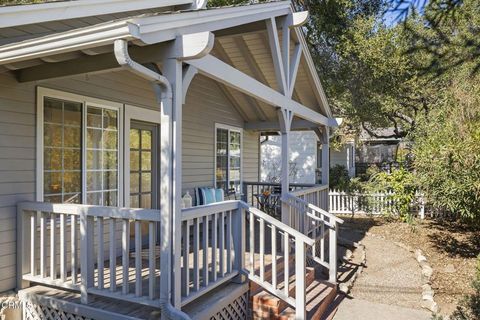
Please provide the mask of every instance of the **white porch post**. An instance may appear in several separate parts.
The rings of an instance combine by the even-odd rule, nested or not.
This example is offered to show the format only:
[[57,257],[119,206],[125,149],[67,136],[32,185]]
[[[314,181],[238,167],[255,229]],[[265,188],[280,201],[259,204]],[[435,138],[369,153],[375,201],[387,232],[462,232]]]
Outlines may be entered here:
[[321,154],[322,160],[322,184],[329,184],[329,169],[330,163],[329,165],[330,160],[329,157],[330,153],[329,148],[329,128],[325,126],[322,130],[322,150]]
[[172,221],[171,219],[172,232],[171,239],[172,243],[173,255],[171,263],[172,273],[172,304],[177,308],[181,308],[181,213],[182,170],[182,112],[183,100],[182,77],[182,62],[174,58],[170,58],[163,61],[163,72],[171,84],[173,97],[172,104],[172,140],[170,140],[172,153],[171,161],[172,165],[171,190],[169,197],[172,207]]
[[[280,108],[277,112],[280,126],[281,138],[281,198],[282,200],[286,198],[286,195],[289,191],[289,153],[290,133],[292,120],[293,116],[293,112],[287,109]],[[289,206],[282,201],[282,222],[289,225]]]

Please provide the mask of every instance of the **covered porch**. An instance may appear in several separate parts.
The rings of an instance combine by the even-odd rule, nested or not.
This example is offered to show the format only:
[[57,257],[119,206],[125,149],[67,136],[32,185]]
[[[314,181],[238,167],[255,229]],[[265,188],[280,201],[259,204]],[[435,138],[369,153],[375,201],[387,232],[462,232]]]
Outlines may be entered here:
[[[54,203],[45,190],[45,125],[37,134],[37,201],[17,203],[17,263],[17,288],[25,289],[38,284],[72,292],[88,310],[101,296],[115,305],[125,301],[158,309],[168,318],[179,316],[199,299],[231,283],[244,284],[251,281],[280,298],[293,308],[297,319],[307,319],[307,260],[328,270],[326,283],[336,284],[336,236],[341,220],[328,213],[328,131],[334,122],[306,47],[300,27],[307,19],[306,13],[292,11],[289,2],[253,6],[135,17],[2,47],[0,51],[0,63],[16,76],[17,81],[43,93],[36,96],[78,102],[83,110],[82,145],[81,190],[72,203]],[[115,165],[117,188],[112,191],[104,187],[99,202],[90,201],[88,185],[88,129],[88,107],[100,108],[113,99],[117,108],[116,129],[101,126],[107,132],[117,132],[116,147],[105,151],[117,154]],[[322,185],[290,185],[288,173],[289,137],[291,130],[314,130],[324,145]],[[140,134],[146,124],[155,124],[158,157],[150,157],[157,169],[148,170],[158,182],[149,190],[132,191],[133,176],[142,176],[143,171],[132,167],[132,155],[145,151],[141,146],[132,148],[130,132],[135,121]],[[259,133],[277,131],[282,135],[282,177],[278,185],[259,182],[257,149]],[[222,189],[227,193],[232,186],[236,199],[182,209],[182,195],[199,187]],[[222,166],[218,129],[241,132],[239,166],[232,165],[235,154],[227,154],[226,166]],[[268,189],[278,193],[279,217],[263,212],[256,196]],[[107,93],[122,82],[122,77],[133,79],[131,91],[142,101],[136,104]],[[70,82],[90,82],[89,90],[82,89],[70,94]],[[142,209],[142,195],[148,192],[154,200]],[[67,95],[56,96],[57,91],[67,91]]]

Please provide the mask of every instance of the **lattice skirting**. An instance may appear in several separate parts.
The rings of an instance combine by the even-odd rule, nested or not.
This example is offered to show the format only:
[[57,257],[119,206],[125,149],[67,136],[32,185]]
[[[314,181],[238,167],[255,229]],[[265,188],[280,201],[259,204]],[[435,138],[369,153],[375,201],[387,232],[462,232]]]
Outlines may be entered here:
[[23,320],[59,320],[57,319],[65,320],[92,320],[92,319],[70,313],[65,312],[61,310],[54,309],[47,306],[34,304],[30,302],[24,302],[23,311]]
[[247,289],[243,294],[239,296],[223,308],[210,318],[210,320],[245,320],[250,319],[249,314],[249,292]]

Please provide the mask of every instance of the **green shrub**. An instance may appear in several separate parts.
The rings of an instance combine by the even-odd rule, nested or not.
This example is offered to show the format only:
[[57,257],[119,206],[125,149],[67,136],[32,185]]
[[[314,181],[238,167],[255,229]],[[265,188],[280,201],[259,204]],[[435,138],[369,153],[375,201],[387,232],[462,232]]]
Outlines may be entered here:
[[387,214],[391,214],[399,216],[405,222],[413,222],[412,209],[412,205],[416,199],[416,195],[417,187],[415,181],[415,177],[413,173],[402,167],[398,169],[392,169],[391,173],[383,172],[379,172],[374,175],[368,184],[370,192],[392,192],[387,197],[387,201],[392,201],[391,211],[384,212]]
[[338,164],[330,168],[329,175],[329,184],[331,189],[338,189],[340,190],[345,191],[349,188],[350,179],[348,171],[345,166],[339,165]]

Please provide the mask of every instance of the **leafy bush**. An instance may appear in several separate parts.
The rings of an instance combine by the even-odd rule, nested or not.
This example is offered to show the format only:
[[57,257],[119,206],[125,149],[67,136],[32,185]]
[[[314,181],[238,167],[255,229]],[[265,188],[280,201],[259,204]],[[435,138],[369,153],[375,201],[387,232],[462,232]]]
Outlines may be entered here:
[[412,211],[412,205],[416,199],[416,193],[417,187],[415,181],[415,177],[413,173],[402,167],[401,168],[392,170],[391,173],[383,172],[379,172],[374,175],[368,184],[371,192],[382,192],[389,191],[392,193],[388,195],[387,200],[393,202],[392,212],[387,212],[385,213],[399,216],[403,221],[410,222],[413,220]]
[[336,164],[334,167],[330,168],[329,175],[329,184],[331,189],[334,189],[347,190],[348,188],[349,183],[350,179],[348,171],[345,166]]
[[425,119],[415,137],[414,156],[414,165],[419,183],[427,197],[429,204],[435,207],[455,214],[470,222],[480,222],[480,91],[479,76],[472,78],[466,76],[462,78],[457,76],[450,86],[445,89],[442,105],[431,114],[429,119]]

